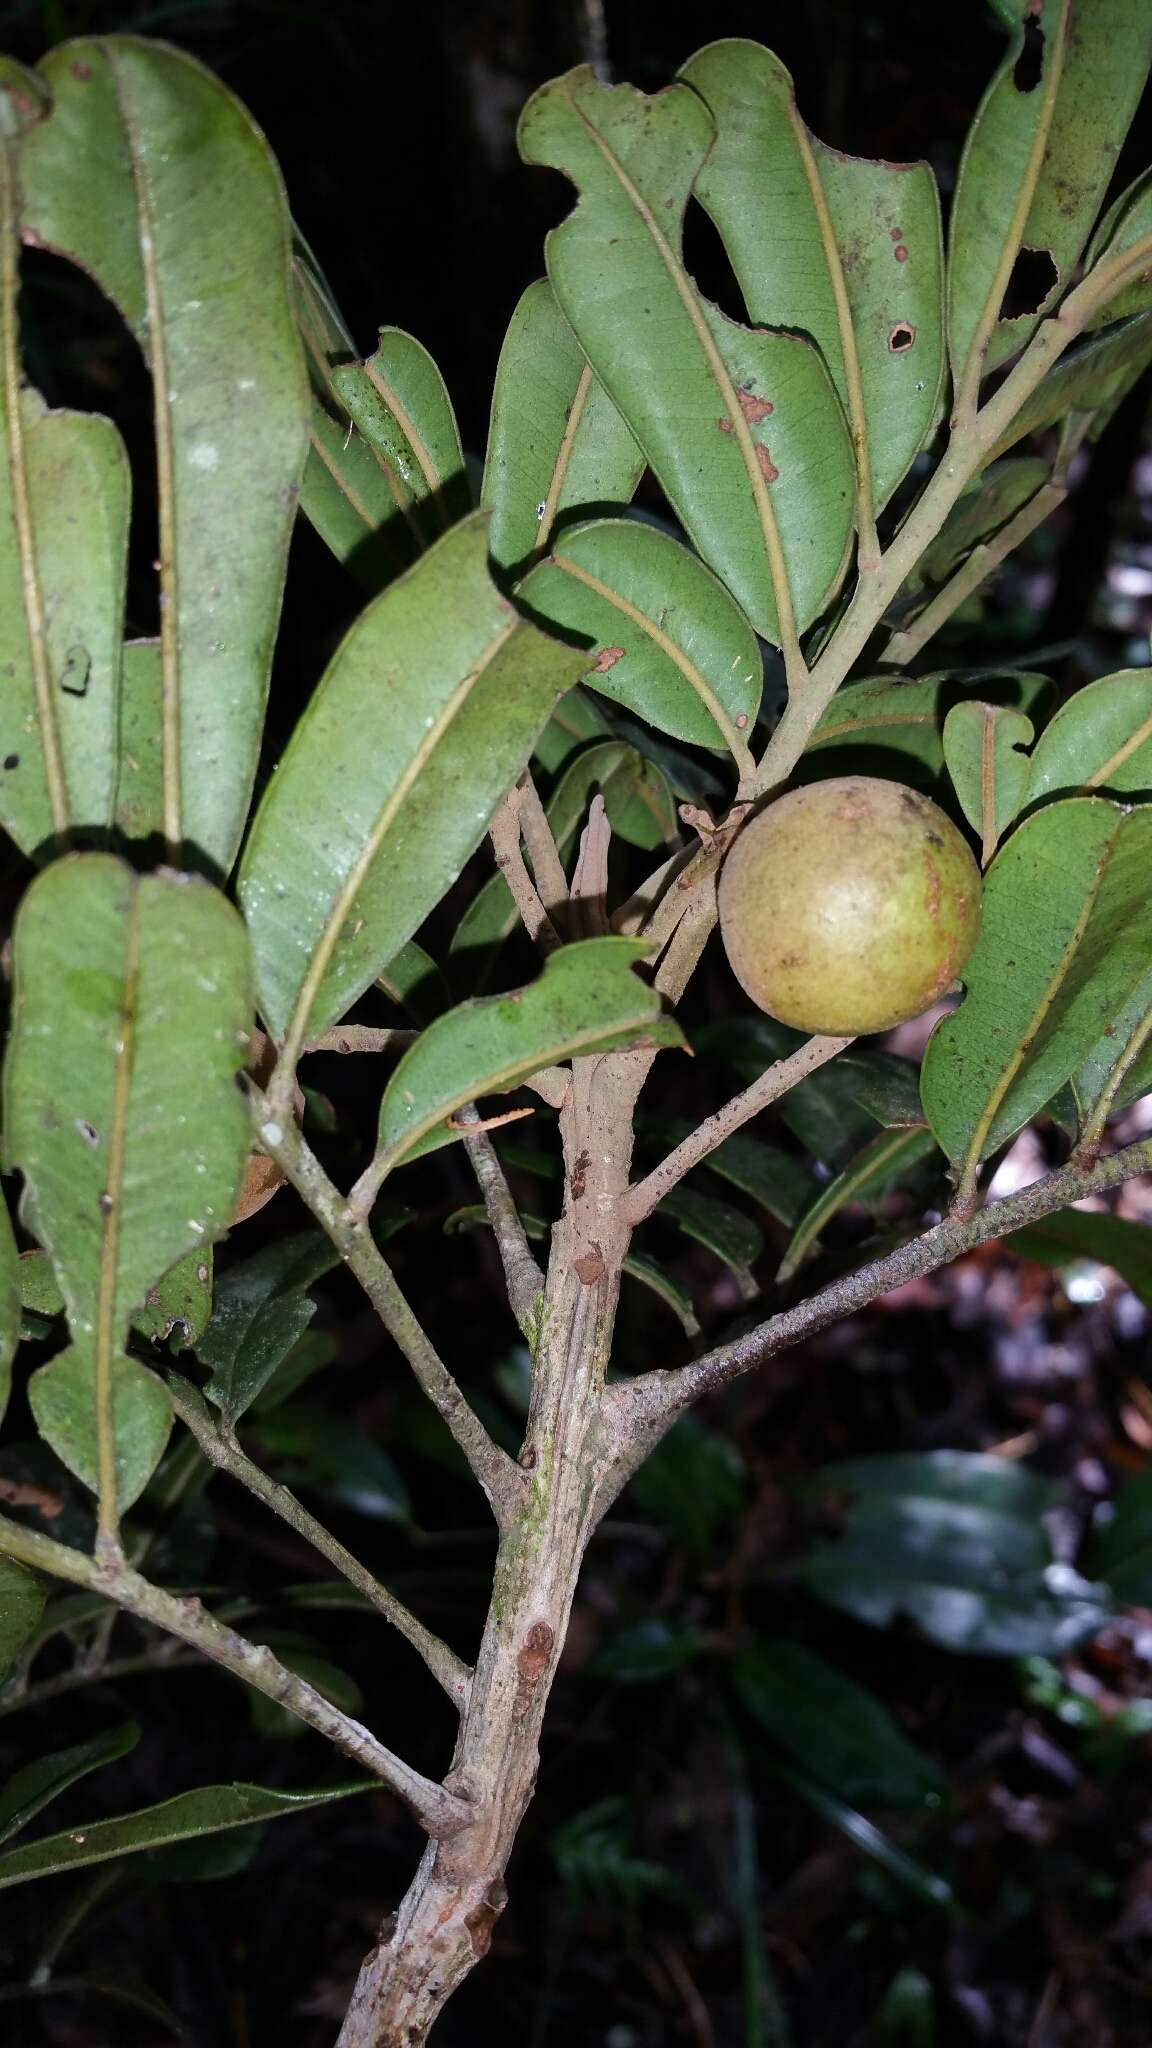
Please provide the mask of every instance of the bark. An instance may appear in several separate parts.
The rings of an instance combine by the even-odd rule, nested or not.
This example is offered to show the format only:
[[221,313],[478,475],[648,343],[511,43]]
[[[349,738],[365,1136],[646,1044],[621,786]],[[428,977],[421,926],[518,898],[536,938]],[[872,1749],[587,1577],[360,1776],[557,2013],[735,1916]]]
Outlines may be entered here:
[[612,1457],[602,1397],[628,1233],[622,1210],[630,1163],[632,1078],[625,1057],[577,1062],[572,1102],[562,1121],[566,1174],[565,1208],[556,1228],[538,1327],[532,1401],[520,1463],[530,1480],[527,1504],[501,1534],[491,1605],[446,1790],[465,1795],[477,1817],[450,1840],[430,1843],[410,1889],[363,1964],[337,2048],[421,2048],[445,2003],[486,1951],[507,1895],[504,1873],[535,1784],[542,1721],[564,1639],[583,1555],[596,1522]]

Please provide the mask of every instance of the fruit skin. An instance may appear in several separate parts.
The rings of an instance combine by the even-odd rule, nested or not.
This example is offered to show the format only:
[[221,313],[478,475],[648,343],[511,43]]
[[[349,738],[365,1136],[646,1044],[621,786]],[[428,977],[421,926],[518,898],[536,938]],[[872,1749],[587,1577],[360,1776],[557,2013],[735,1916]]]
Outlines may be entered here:
[[946,815],[927,798],[906,786],[878,778],[851,776],[804,785],[774,802],[743,828],[722,868],[719,891],[720,927],[730,966],[752,1000],[775,1019],[810,1034],[853,1035],[877,1032],[919,1015],[947,990],[967,960],[979,932],[981,877],[968,844]]

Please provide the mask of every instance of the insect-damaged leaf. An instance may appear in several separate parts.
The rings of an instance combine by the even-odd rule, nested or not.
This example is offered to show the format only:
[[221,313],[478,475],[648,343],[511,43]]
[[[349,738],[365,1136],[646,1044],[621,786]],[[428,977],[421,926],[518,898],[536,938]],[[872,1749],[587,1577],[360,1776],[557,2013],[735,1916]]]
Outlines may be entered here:
[[513,1089],[543,1067],[587,1053],[604,1052],[642,1041],[657,1047],[682,1044],[680,1028],[662,1013],[659,997],[631,971],[650,951],[645,942],[617,936],[576,942],[551,955],[539,980],[513,993],[465,1002],[435,1021],[401,1059],[386,1088],[380,1112],[379,1145],[389,1167],[460,1135],[444,1124],[454,1111],[479,1096]]
[[1027,435],[1040,433],[1074,413],[1110,414],[1152,359],[1152,313],[1143,313],[1090,337],[1066,354],[1044,378],[1016,414],[990,454],[997,458]]
[[1014,832],[992,862],[985,880],[981,934],[962,977],[968,992],[959,1009],[936,1026],[925,1056],[921,1084],[925,1112],[940,1144],[971,1186],[979,1162],[1048,1102],[1099,1040],[1145,971],[1152,948],[1152,904],[1147,885],[1152,849],[1152,806],[1127,810],[1102,798],[1077,798],[1046,804]]
[[205,1246],[229,1226],[247,1152],[250,1120],[235,1081],[251,1016],[250,970],[244,929],[230,904],[206,883],[164,874],[140,878],[112,856],[88,853],[57,861],[31,885],[15,924],[13,1026],[4,1075],[7,1161],[24,1174],[23,1219],[52,1256],[67,1310],[72,1345],[33,1376],[30,1397],[41,1430],[64,1463],[90,1486],[96,1479],[96,1388],[110,1387],[122,1507],[139,1495],[163,1449],[171,1412],[162,1382],[122,1350],[133,1313],[178,1259]]
[[735,40],[712,44],[690,60],[681,73],[703,97],[716,123],[717,137],[694,191],[717,225],[753,322],[811,335],[824,357],[849,418],[868,503],[884,506],[932,429],[943,369],[943,261],[938,193],[928,164],[900,165],[845,156],[817,141],[798,114],[791,77],[771,52],[754,42]]
[[334,365],[330,373],[332,388],[369,447],[385,467],[397,495],[397,501],[419,545],[426,546],[470,508],[470,496],[456,419],[449,395],[434,360],[422,344],[399,328],[387,327],[380,330],[378,349],[366,361]]
[[759,633],[779,646],[816,618],[842,567],[851,531],[853,480],[852,447],[839,401],[819,352],[802,337],[745,328],[702,299],[682,266],[680,239],[685,205],[714,137],[712,120],[698,95],[681,83],[648,100],[631,87],[605,88],[583,66],[537,91],[520,119],[519,138],[524,159],[560,168],[579,187],[576,210],[547,239],[548,272],[557,299],[593,369],[623,415],[692,541],[740,602]]
[[77,827],[100,830],[111,820],[116,780],[119,673],[129,501],[128,467],[120,436],[109,421],[96,415],[48,409],[36,391],[24,385],[17,311],[21,208],[19,188],[21,137],[48,113],[42,84],[19,67],[4,63],[0,96],[0,673],[0,822],[26,853]]
[[[1127,0],[1050,0],[1035,8],[1030,2],[1015,9],[1018,28],[974,119],[965,147],[952,209],[949,243],[949,346],[954,373],[959,381],[986,312],[996,319],[980,371],[991,369],[1026,343],[1040,318],[1064,289],[1089,235],[1152,61],[1152,12]],[[1025,303],[1020,307],[1004,297],[1014,275]]]
[[644,471],[644,457],[632,434],[586,360],[547,280],[540,280],[527,288],[514,312],[505,337],[496,374],[481,502],[491,513],[491,544],[494,560],[507,569],[526,567],[537,551],[543,551],[560,520],[629,503]]
[[986,866],[999,841],[1019,811],[1027,793],[1032,764],[1023,750],[1032,742],[1034,727],[1024,714],[1007,706],[970,700],[953,707],[945,720],[943,739],[945,761],[965,817],[981,839],[982,864]]
[[[873,750],[898,756],[898,778],[909,781],[911,763],[917,763],[932,776],[944,768],[944,727],[949,712],[959,703],[974,699],[1042,719],[1056,694],[1049,678],[1031,671],[943,671],[907,680],[884,676],[862,680],[839,690],[817,725],[808,752],[836,748],[848,761],[859,757],[866,772],[876,772],[867,765]],[[832,774],[830,763],[812,761],[812,773]]]
[[[242,862],[238,890],[254,943],[259,1003],[273,1037],[300,1045],[341,1016],[413,935],[477,847],[500,800],[521,772],[559,694],[575,679],[585,657],[522,619],[493,583],[486,565],[486,518],[481,513],[461,522],[362,613],[337,651],[296,729],[257,813]],[[522,588],[531,604],[532,578]]]
[[190,57],[161,44],[116,36],[64,44],[43,61],[53,110],[24,143],[20,166],[23,228],[88,271],[121,311],[144,351],[153,376],[160,533],[165,831],[225,871],[230,867],[247,812],[262,727],[267,679],[307,433],[308,395],[290,304],[288,219],[276,166],[259,131],[233,96]]

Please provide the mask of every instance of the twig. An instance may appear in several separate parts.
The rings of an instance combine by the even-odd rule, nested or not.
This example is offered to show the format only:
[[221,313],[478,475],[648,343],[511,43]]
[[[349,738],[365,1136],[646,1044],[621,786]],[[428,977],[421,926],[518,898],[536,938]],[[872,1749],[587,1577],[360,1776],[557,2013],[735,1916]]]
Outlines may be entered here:
[[425,1628],[416,1617],[285,1488],[248,1457],[224,1423],[217,1419],[195,1386],[175,1373],[168,1380],[174,1407],[211,1463],[241,1483],[318,1551],[405,1637],[460,1711],[466,1706],[472,1673],[447,1645]]
[[543,954],[551,953],[561,945],[561,939],[529,874],[520,846],[520,790],[510,792],[495,814],[490,829],[490,837],[497,866],[509,889],[525,929]]
[[531,1249],[497,1152],[482,1124],[475,1106],[470,1104],[457,1111],[456,1121],[465,1126],[463,1141],[479,1185],[504,1269],[509,1302],[520,1329],[526,1336],[535,1327],[538,1301],[544,1290],[544,1278]]
[[978,545],[953,577],[947,581],[917,618],[905,629],[894,632],[880,656],[882,663],[904,665],[913,659],[962,604],[1043,521],[1066,500],[1068,490],[1051,483],[1044,486],[991,541]]
[[44,1704],[81,1687],[111,1683],[121,1678],[149,1672],[196,1669],[203,1671],[204,1661],[202,1655],[173,1655],[171,1643],[163,1648],[110,1660],[96,1668],[78,1664],[13,1696],[0,1695],[0,1718],[19,1712],[26,1707]]
[[403,1799],[431,1836],[456,1834],[472,1817],[468,1804],[416,1771],[378,1741],[370,1731],[338,1709],[305,1680],[282,1664],[267,1646],[253,1643],[207,1613],[198,1597],[177,1597],[148,1581],[126,1563],[92,1558],[0,1515],[0,1552],[32,1568],[97,1592],[129,1612],[179,1638],[272,1699],[322,1735],[364,1769],[388,1785]]
[[344,1024],[330,1028],[304,1044],[302,1053],[332,1052],[341,1054],[364,1053],[403,1050],[413,1043],[419,1035],[418,1031],[402,1028],[383,1028],[352,1024]]
[[672,1187],[747,1121],[853,1042],[850,1037],[815,1036],[787,1057],[766,1070],[753,1084],[702,1123],[643,1180],[630,1186],[625,1199],[625,1217],[633,1228],[653,1212]]
[[607,1388],[604,1416],[618,1443],[618,1460],[604,1504],[609,1505],[621,1486],[680,1414],[694,1401],[887,1293],[940,1267],[968,1251],[1091,1195],[1118,1185],[1152,1168],[1152,1138],[1146,1138],[1086,1168],[1073,1162],[1011,1196],[988,1205],[966,1221],[951,1218],[855,1272],[833,1281],[807,1300],[771,1318],[753,1330],[676,1371],[657,1371]]
[[548,819],[529,769],[521,778],[519,785],[519,814],[520,830],[531,862],[537,890],[551,913],[556,909],[563,910],[569,894],[565,872]]
[[341,1258],[360,1283],[392,1339],[405,1356],[418,1381],[444,1421],[490,1503],[501,1527],[518,1512],[528,1482],[518,1466],[488,1435],[418,1321],[372,1237],[367,1220],[354,1215],[294,1124],[271,1118],[267,1098],[249,1081],[249,1092],[260,1143],[281,1168],[341,1254]]

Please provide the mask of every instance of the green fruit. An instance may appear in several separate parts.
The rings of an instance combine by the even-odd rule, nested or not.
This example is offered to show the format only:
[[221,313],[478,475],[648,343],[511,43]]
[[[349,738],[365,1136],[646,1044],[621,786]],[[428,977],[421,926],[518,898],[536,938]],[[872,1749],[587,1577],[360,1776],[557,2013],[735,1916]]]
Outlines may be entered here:
[[807,1033],[850,1035],[878,1032],[921,1014],[950,987],[968,958],[979,931],[981,878],[968,844],[945,814],[925,796],[898,783],[854,775],[797,788],[755,817],[741,832],[722,870],[719,897],[721,931],[730,966],[753,1001],[777,1020]]

